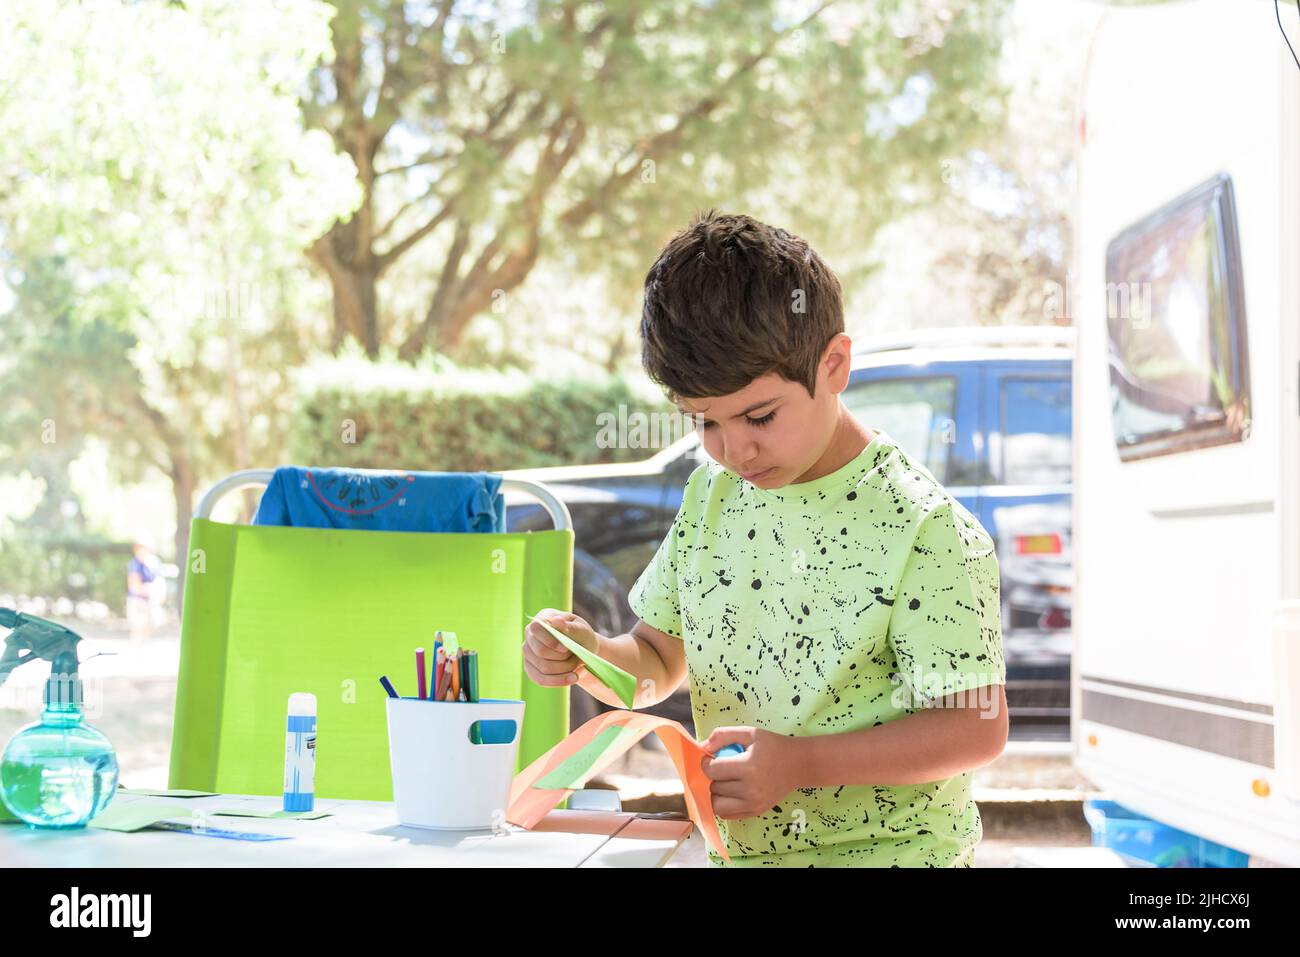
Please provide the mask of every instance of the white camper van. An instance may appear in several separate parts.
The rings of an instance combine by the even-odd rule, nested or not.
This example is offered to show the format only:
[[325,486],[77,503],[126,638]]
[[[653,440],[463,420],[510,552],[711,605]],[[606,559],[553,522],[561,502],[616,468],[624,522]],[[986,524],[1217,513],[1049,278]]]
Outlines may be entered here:
[[[1300,866],[1300,396],[1300,73],[1282,37],[1271,0],[1193,0],[1107,10],[1092,39],[1078,116],[1078,184],[1072,310],[1078,331],[1074,370],[1074,639],[1071,695],[1072,741],[1077,769],[1116,801],[1141,814],[1269,862]],[[1300,53],[1296,5],[1282,3],[1282,24]]]

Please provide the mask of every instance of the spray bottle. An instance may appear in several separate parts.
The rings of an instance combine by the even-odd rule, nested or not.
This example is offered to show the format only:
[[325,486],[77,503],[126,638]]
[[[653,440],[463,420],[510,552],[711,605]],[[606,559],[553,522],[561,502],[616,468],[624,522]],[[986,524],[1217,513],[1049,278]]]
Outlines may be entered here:
[[82,721],[83,698],[76,647],[82,636],[54,622],[6,608],[0,608],[0,627],[11,628],[0,664],[0,686],[14,669],[37,658],[51,663],[51,672],[43,693],[44,709],[40,720],[21,728],[9,741],[0,760],[0,798],[11,813],[32,826],[51,828],[80,828],[109,804],[117,788],[119,769],[114,749],[104,735]]

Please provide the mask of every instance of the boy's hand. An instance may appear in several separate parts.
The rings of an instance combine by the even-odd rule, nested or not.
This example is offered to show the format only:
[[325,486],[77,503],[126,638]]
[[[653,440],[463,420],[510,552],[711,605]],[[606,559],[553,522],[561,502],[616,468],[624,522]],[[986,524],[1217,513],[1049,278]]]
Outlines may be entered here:
[[[523,650],[526,675],[538,685],[550,687],[571,685],[579,679],[578,669],[586,667],[581,660],[555,638],[534,619],[526,626]],[[584,619],[571,613],[547,608],[536,616],[592,652],[597,652],[597,637],[591,627]]]
[[725,819],[736,819],[756,816],[768,811],[798,786],[799,768],[798,739],[753,727],[724,727],[715,729],[701,746],[711,755],[728,744],[739,743],[746,748],[745,754],[729,755],[717,760],[707,756],[702,761],[702,769],[712,781],[711,792],[715,816]]

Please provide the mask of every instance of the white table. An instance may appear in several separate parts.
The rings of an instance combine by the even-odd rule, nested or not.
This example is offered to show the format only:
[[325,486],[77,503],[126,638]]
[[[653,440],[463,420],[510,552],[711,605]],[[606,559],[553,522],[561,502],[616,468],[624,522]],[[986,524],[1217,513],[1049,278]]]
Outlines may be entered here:
[[690,820],[644,816],[628,812],[555,809],[531,831],[510,824],[500,831],[436,831],[400,826],[392,803],[317,799],[314,810],[330,812],[331,816],[314,820],[291,820],[211,815],[217,809],[279,810],[282,798],[234,795],[194,798],[169,798],[120,793],[113,800],[173,803],[184,821],[194,809],[205,811],[207,827],[293,836],[293,840],[258,842],[240,841],[167,830],[146,830],[124,833],[92,828],[65,831],[34,829],[18,823],[0,823],[0,868],[21,867],[522,867],[657,867],[665,865],[692,833]]

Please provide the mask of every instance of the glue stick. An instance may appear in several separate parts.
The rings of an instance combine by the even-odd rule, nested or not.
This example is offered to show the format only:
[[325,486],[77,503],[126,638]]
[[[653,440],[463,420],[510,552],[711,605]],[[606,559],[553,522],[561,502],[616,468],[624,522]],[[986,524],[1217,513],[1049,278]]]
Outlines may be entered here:
[[313,810],[317,711],[316,695],[309,693],[294,693],[289,696],[285,760],[284,810],[295,812],[309,811]]

